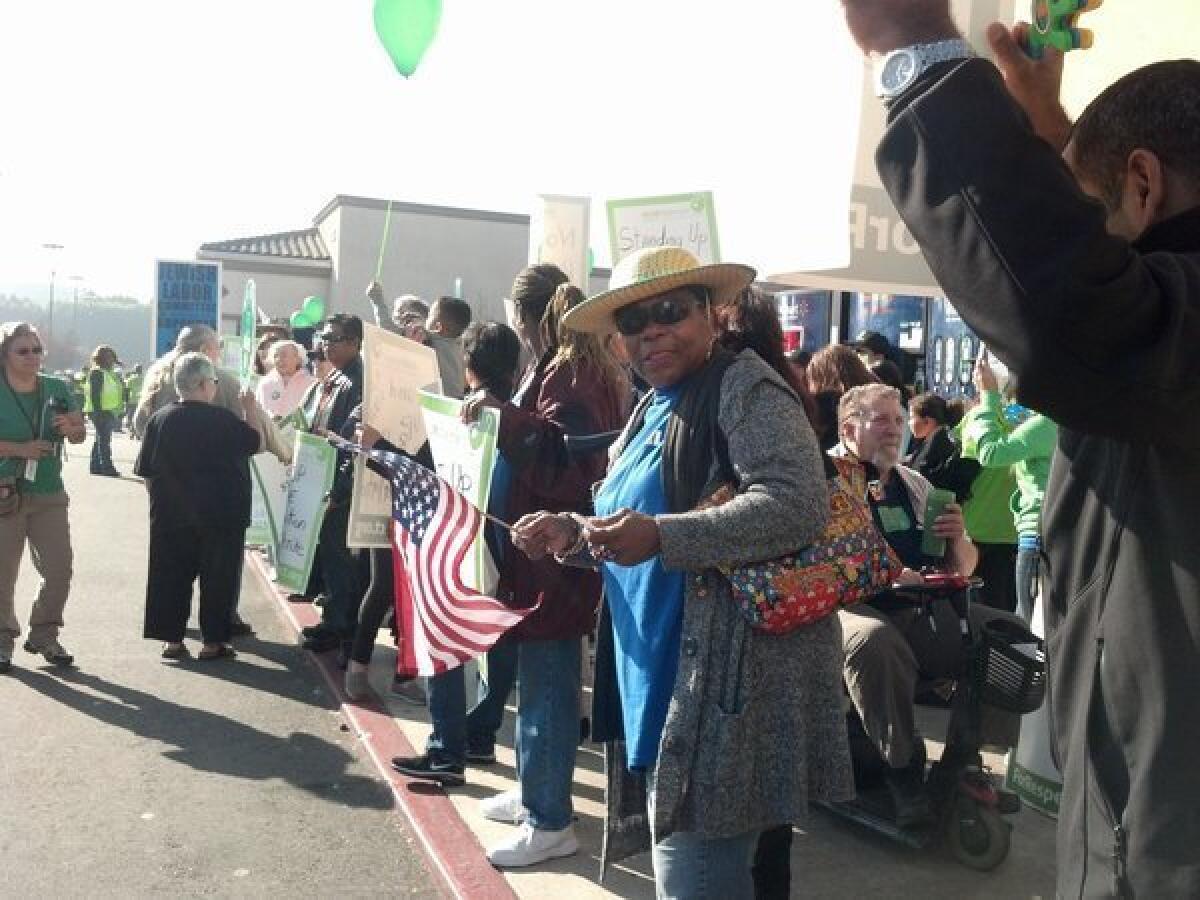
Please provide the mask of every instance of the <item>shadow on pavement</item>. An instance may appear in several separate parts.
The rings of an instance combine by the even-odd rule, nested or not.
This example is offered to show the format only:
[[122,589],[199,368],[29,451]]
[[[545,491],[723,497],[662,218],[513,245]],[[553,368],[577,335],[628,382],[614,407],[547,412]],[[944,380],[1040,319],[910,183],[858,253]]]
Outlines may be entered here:
[[394,801],[387,786],[372,778],[347,774],[346,768],[355,758],[342,747],[310,734],[294,732],[285,737],[277,737],[230,718],[204,710],[192,708],[79,670],[57,670],[54,676],[39,670],[14,669],[10,675],[34,690],[78,712],[137,735],[173,746],[163,756],[198,770],[257,781],[280,779],[328,802],[356,808],[391,809]]

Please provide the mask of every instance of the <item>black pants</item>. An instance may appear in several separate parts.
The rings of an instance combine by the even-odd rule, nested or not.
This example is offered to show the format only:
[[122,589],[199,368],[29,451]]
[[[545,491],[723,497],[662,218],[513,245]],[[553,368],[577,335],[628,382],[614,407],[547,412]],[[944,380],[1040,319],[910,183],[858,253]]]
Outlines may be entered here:
[[788,900],[790,893],[790,860],[793,835],[792,825],[781,825],[764,830],[760,835],[756,849],[752,871],[755,890],[755,900]]
[[230,617],[239,594],[245,529],[230,528],[218,530],[189,527],[167,530],[151,526],[144,634],[146,638],[174,642],[183,641],[190,612],[194,581],[200,580],[199,623],[205,643],[224,643],[230,639]]
[[979,554],[978,564],[973,574],[984,580],[984,585],[975,600],[993,608],[1012,613],[1016,606],[1016,580],[1015,571],[1017,552],[1017,546],[1013,544],[979,543],[977,547]]
[[359,608],[363,598],[364,582],[361,565],[357,552],[347,547],[350,503],[329,506],[325,514],[319,537],[319,551],[327,596],[322,611],[322,620],[325,626],[333,631],[344,641],[351,642],[356,632]]
[[393,607],[395,600],[392,548],[371,548],[370,553],[370,581],[363,599],[351,652],[351,659],[364,665],[369,663],[379,630],[388,610]]

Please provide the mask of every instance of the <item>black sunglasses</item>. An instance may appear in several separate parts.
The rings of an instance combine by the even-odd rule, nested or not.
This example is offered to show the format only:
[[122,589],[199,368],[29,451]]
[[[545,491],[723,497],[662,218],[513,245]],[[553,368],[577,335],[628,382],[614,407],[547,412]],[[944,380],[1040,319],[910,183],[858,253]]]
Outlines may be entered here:
[[659,325],[667,326],[676,324],[686,319],[691,312],[693,306],[700,302],[697,298],[664,297],[650,304],[637,304],[624,307],[614,312],[614,322],[619,333],[628,337],[635,336],[643,332],[652,322]]
[[336,343],[350,340],[349,336],[344,334],[330,333],[324,333],[319,335],[319,340],[325,343]]

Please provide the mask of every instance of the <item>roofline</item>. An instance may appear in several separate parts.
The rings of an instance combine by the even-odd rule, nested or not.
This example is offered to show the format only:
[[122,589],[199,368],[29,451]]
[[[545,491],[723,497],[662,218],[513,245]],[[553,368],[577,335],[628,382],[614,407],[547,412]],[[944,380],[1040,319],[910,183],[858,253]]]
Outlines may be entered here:
[[[530,225],[529,215],[482,210],[395,201],[390,201],[392,210],[412,215],[421,215],[494,222],[517,225]],[[316,227],[337,208],[347,206],[369,209],[386,210],[389,204],[387,200],[339,194],[327,203],[314,218],[313,222]]]
[[237,265],[238,269],[264,274],[302,275],[317,274],[329,275],[333,268],[332,260],[328,259],[315,260],[301,258],[270,256],[258,254],[246,254],[230,252],[208,251],[201,249],[195,254],[198,260],[223,262]]

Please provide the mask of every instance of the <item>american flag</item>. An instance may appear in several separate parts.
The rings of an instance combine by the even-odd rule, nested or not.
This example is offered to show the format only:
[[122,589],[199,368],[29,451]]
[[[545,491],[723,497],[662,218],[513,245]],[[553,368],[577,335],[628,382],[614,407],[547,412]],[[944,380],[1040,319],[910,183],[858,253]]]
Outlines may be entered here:
[[484,521],[480,511],[436,474],[404,455],[370,449],[366,454],[388,473],[392,489],[392,533],[397,619],[403,639],[398,665],[400,674],[432,675],[451,669],[488,651],[505,632],[533,612],[533,608],[514,610],[466,585],[461,576],[462,562],[481,530]]

